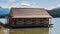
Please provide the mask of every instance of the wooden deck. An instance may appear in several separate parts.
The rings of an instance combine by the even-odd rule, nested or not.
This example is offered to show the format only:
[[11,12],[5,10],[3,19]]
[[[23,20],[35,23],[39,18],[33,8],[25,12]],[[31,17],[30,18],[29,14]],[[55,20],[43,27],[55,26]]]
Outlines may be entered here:
[[27,25],[29,24],[25,25],[7,25],[8,28],[29,28],[40,27],[49,27],[53,25],[54,24],[39,24],[41,25],[33,24]]

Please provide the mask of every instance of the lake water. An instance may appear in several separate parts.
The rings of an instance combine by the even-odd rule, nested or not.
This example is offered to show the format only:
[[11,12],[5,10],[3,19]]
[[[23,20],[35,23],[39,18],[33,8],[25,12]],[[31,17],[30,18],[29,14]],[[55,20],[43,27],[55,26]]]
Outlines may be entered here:
[[[60,34],[60,18],[53,18],[51,19],[52,24],[54,24],[52,28],[20,28],[20,29],[4,29],[4,30],[2,30],[2,32],[8,33],[7,34]],[[0,31],[1,31],[1,30]]]
[[53,28],[50,28],[49,32],[50,30],[50,34],[60,34],[60,18],[53,18],[52,21],[53,25],[54,23]]

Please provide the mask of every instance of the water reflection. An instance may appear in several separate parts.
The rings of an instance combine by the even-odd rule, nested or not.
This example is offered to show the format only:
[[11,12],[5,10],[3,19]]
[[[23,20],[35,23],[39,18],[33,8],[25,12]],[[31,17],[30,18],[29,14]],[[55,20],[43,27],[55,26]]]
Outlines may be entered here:
[[60,18],[53,18],[52,21],[53,25],[54,23],[53,28],[50,28],[50,30],[51,32],[49,33],[54,34],[60,34]]
[[10,29],[4,28],[6,29],[1,29],[0,32],[0,34],[48,34],[49,32],[49,28],[26,28],[14,29]]
[[9,34],[9,29],[5,28],[6,29],[0,29],[0,34]]
[[12,29],[8,30],[11,32],[8,33],[13,34],[48,34],[49,32],[49,28],[24,28],[22,29]]

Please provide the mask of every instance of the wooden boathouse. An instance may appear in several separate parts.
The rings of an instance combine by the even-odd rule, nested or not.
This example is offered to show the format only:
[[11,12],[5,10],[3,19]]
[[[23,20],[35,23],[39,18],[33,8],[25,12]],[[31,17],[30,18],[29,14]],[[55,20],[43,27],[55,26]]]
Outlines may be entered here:
[[11,8],[9,18],[8,16],[9,20],[9,21],[8,25],[9,23],[12,27],[12,25],[16,26],[20,26],[18,27],[23,26],[25,27],[26,26],[42,26],[40,25],[45,26],[47,25],[47,27],[50,23],[51,25],[51,20],[52,16],[50,16],[48,12],[43,8]]

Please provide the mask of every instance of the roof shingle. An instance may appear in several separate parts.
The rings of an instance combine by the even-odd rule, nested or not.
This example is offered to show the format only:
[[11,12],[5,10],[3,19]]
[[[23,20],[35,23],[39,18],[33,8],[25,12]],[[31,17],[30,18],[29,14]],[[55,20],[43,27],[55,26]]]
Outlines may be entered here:
[[51,17],[45,9],[41,8],[11,8],[11,10],[13,17],[11,18],[50,18]]

